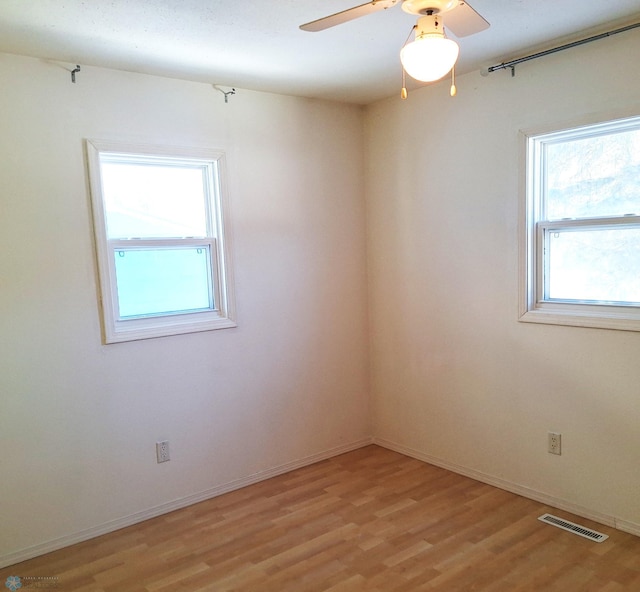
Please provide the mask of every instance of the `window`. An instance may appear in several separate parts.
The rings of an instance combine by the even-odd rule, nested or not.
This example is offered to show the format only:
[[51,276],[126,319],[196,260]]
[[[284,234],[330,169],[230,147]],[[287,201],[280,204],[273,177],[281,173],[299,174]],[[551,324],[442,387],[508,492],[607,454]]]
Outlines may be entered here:
[[640,116],[540,134],[525,134],[526,164],[523,259],[524,277],[521,292],[521,320],[526,321],[640,331]]
[[101,291],[104,341],[110,343],[236,326],[231,286],[229,244],[225,237],[226,213],[223,177],[224,169],[224,153],[200,149],[168,148],[153,146],[127,146],[117,143],[89,140],[87,144],[96,247]]

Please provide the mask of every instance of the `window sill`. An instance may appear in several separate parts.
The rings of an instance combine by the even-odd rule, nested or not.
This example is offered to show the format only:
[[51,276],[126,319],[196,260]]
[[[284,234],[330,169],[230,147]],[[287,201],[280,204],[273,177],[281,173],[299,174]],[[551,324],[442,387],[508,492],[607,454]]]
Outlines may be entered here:
[[634,308],[628,311],[622,310],[618,307],[550,304],[544,303],[521,314],[519,321],[523,322],[580,327],[630,331],[640,331],[640,310]]
[[215,316],[207,320],[193,320],[193,314],[183,316],[177,316],[169,322],[168,317],[161,317],[161,323],[156,319],[139,319],[128,321],[117,321],[113,330],[104,331],[105,344],[109,344],[148,339],[198,332],[238,327],[234,319]]

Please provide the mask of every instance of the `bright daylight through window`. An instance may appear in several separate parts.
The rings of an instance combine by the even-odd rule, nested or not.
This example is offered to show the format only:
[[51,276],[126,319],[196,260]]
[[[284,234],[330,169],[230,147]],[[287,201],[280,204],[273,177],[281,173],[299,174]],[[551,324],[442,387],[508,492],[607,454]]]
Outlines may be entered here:
[[640,116],[542,134],[526,134],[526,198],[523,253],[524,279],[521,292],[521,320],[536,322],[631,330],[640,330]]
[[101,288],[104,337],[107,343],[230,327],[234,326],[230,271],[229,245],[224,232],[227,222],[224,188],[224,155],[220,152],[196,149],[132,146],[87,140],[96,243]]

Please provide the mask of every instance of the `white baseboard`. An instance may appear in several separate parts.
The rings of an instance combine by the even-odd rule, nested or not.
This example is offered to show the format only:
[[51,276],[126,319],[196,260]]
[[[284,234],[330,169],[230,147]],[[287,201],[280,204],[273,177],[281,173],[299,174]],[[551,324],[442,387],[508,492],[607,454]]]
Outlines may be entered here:
[[327,450],[259,472],[231,482],[169,502],[75,533],[20,550],[0,557],[0,568],[6,567],[132,525],[265,480],[372,444],[378,445],[416,459],[454,472],[522,496],[640,537],[640,525],[582,507],[553,496],[491,476],[481,472],[436,458],[411,448],[384,439],[374,438],[365,438],[354,442]]
[[384,439],[374,438],[373,443],[380,446],[422,461],[448,470],[527,498],[571,513],[640,537],[640,525],[589,509],[539,491],[503,480],[499,478],[428,455],[414,449]]
[[620,519],[616,519],[616,524],[615,528],[633,535],[640,537],[640,524],[635,524],[635,523]]
[[0,557],[0,568],[4,568],[29,559],[138,523],[218,496],[259,482],[363,447],[373,443],[373,438],[369,437],[351,443],[336,447],[247,476],[222,485],[175,500],[74,533],[17,551]]

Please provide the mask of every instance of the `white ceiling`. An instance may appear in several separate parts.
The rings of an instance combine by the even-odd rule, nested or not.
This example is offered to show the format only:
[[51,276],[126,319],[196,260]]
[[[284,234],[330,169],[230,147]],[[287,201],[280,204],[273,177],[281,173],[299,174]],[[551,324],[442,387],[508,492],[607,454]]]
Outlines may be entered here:
[[[0,0],[0,51],[27,55],[71,64],[94,65],[205,82],[225,87],[234,87],[365,104],[399,93],[401,75],[399,52],[416,19],[397,6],[315,34],[299,30],[300,24],[361,4],[364,0],[149,0]],[[459,40],[461,50],[457,74],[476,70],[544,48],[640,20],[640,0],[471,0],[470,4],[492,24],[488,30]]]

